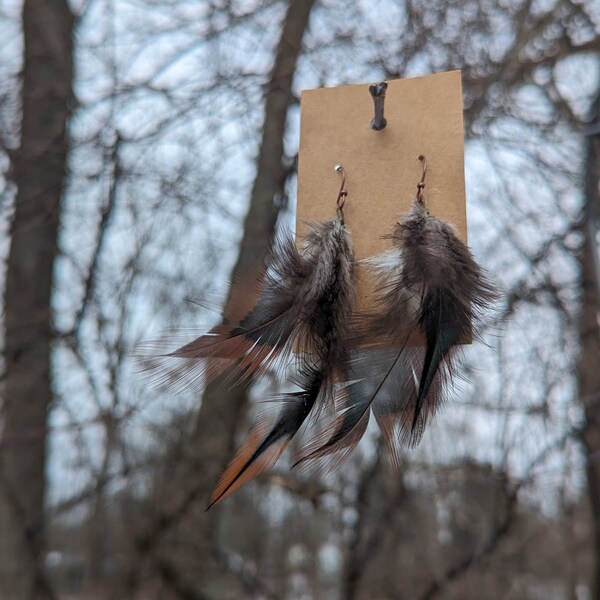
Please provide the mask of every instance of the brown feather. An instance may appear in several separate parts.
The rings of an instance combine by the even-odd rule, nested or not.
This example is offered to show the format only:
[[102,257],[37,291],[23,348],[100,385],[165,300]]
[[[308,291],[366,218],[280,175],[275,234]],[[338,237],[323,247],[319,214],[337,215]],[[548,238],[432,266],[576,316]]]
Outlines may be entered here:
[[[328,361],[335,362],[342,348],[336,340],[345,338],[352,309],[354,284],[352,271],[354,258],[350,237],[344,226],[336,219],[312,225],[298,248],[290,236],[284,237],[272,252],[270,264],[260,280],[258,299],[243,317],[234,321],[230,315],[224,320],[227,324],[218,325],[209,332],[174,350],[163,352],[160,356],[143,354],[141,358],[145,368],[158,373],[156,381],[174,386],[181,382],[188,385],[203,385],[223,373],[228,368],[228,384],[253,380],[270,369],[284,368],[288,363],[295,349],[311,355],[319,355],[319,361],[326,355]],[[247,301],[235,301],[236,312],[247,305]],[[237,286],[237,293],[243,295],[244,291]],[[249,295],[254,298],[256,293],[250,290]]]
[[[297,361],[300,374],[298,384],[301,390],[280,396],[280,411],[276,420],[262,419],[229,465],[213,493],[209,507],[217,503],[233,491],[274,464],[288,444],[311,414],[317,414],[333,395],[333,387],[339,382],[349,350],[351,318],[354,300],[354,259],[350,238],[341,221],[328,221],[313,226],[298,255],[291,252],[291,264],[278,264],[275,271],[288,272],[291,278],[297,277],[301,267],[308,273],[295,282],[294,300],[297,305],[294,312],[295,318],[290,321],[289,350],[298,350]],[[268,344],[257,338],[252,351],[261,352],[266,348],[273,354],[279,341],[266,326]],[[238,371],[256,369],[254,360],[243,357],[237,360]],[[276,303],[281,295],[262,300],[265,306]],[[255,315],[250,314],[246,321],[253,324]],[[261,355],[261,367],[269,358]],[[243,322],[237,328],[248,331]],[[265,319],[257,319],[261,326],[265,325]],[[266,307],[263,314],[269,314]]]
[[[428,421],[442,405],[446,396],[448,384],[457,370],[457,360],[460,355],[460,344],[478,336],[484,323],[486,314],[497,297],[496,291],[465,245],[457,236],[452,225],[435,217],[428,212],[423,202],[416,199],[411,210],[396,227],[391,237],[394,246],[387,254],[371,262],[380,281],[377,302],[378,310],[366,319],[368,330],[383,333],[398,344],[399,368],[386,384],[398,391],[374,400],[373,409],[381,415],[378,420],[395,418],[399,431],[393,437],[411,446],[418,444]],[[416,333],[422,336],[426,344],[424,348],[412,348],[407,346],[408,339]],[[412,379],[416,380],[414,387],[404,383]],[[409,424],[406,417],[408,411],[413,413]],[[385,426],[390,437],[390,423]]]
[[211,495],[207,510],[220,502],[246,483],[274,465],[289,443],[289,439],[280,439],[274,442],[259,455],[256,454],[265,436],[257,430],[252,432],[244,444],[238,451],[220,478],[218,483]]
[[[414,446],[419,443],[427,423],[445,402],[448,384],[456,373],[460,343],[477,336],[484,321],[484,316],[498,295],[468,249],[456,235],[451,225],[430,215],[422,201],[415,200],[412,209],[396,227],[391,236],[393,247],[386,253],[368,260],[377,281],[376,310],[356,317],[357,345],[364,347],[351,360],[343,408],[339,415],[301,451],[296,464],[338,453],[342,461],[363,436],[372,410],[382,431],[395,465],[399,465],[402,445]],[[425,340],[426,347],[410,346],[419,337]]]

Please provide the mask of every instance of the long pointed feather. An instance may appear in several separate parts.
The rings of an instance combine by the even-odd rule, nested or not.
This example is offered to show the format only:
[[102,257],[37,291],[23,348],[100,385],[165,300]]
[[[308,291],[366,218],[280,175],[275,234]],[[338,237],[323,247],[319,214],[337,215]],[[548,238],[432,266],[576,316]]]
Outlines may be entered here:
[[[372,400],[380,391],[389,373],[394,368],[395,363],[390,364],[386,362],[387,374],[377,383],[378,379],[372,377],[372,370],[381,366],[375,359],[376,350],[362,350],[354,353],[347,365],[346,378],[348,383],[337,392],[335,416],[332,421],[302,447],[295,458],[294,467],[328,456],[333,456],[328,469],[337,468],[356,446],[362,438],[367,428],[370,417],[370,408]],[[373,389],[375,381],[376,389]]]
[[363,380],[358,380],[339,390],[336,395],[336,403],[335,418],[316,435],[303,445],[295,457],[294,468],[306,462],[327,456],[337,454],[337,460],[333,460],[329,466],[331,469],[336,468],[360,441],[368,424],[369,418],[368,406],[365,402],[366,395],[359,389]]
[[482,324],[483,313],[497,297],[495,290],[465,245],[456,235],[451,225],[429,214],[424,204],[417,200],[403,222],[398,225],[393,235],[394,242],[402,249],[404,257],[404,279],[414,288],[421,288],[422,297],[418,325],[426,339],[426,352],[423,364],[412,427],[414,432],[424,403],[428,401],[435,405],[441,396],[432,392],[432,385],[438,371],[442,365],[451,376],[457,345],[477,334]]
[[[432,216],[421,201],[415,200],[412,209],[396,227],[391,236],[394,245],[391,250],[369,261],[378,281],[377,309],[366,316],[363,336],[367,341],[377,335],[378,340],[369,344],[384,347],[403,343],[394,360],[396,365],[391,369],[375,369],[373,376],[381,381],[370,400],[375,415],[393,454],[397,456],[400,442],[413,446],[419,442],[428,420],[442,405],[446,396],[446,385],[455,371],[459,344],[476,335],[481,327],[484,314],[498,295],[466,246],[458,239],[451,225]],[[415,334],[422,336],[425,346],[424,350],[404,345],[409,341],[413,344]]]
[[[313,226],[307,240],[302,259],[310,263],[310,276],[296,283],[294,298],[299,307],[296,319],[290,322],[295,329],[293,337],[294,349],[299,352],[297,358],[300,369],[301,391],[283,395],[280,414],[272,428],[266,420],[261,420],[247,441],[238,452],[221,478],[211,498],[210,507],[258,474],[273,465],[311,413],[317,414],[320,405],[325,405],[331,396],[334,385],[339,382],[349,349],[351,317],[354,299],[353,253],[349,237],[341,221],[330,221]],[[272,306],[280,302],[282,294],[278,296],[264,296],[254,309],[239,325],[240,331],[234,330],[234,335],[245,334],[251,329],[257,332],[272,316]],[[250,335],[257,348],[267,344],[274,349],[286,336],[286,331],[270,326],[260,335]],[[293,278],[303,264],[292,265],[278,264],[275,271],[283,272],[293,268],[297,271],[289,273]],[[250,370],[254,366],[249,362],[246,366]],[[244,363],[238,359],[238,367]]]
[[451,306],[452,299],[445,296],[443,290],[436,289],[428,294],[423,304],[419,325],[424,330],[426,338],[426,350],[420,379],[418,395],[416,400],[412,425],[412,431],[416,429],[418,420],[424,403],[430,392],[435,377],[442,362],[450,359],[456,344],[470,334],[470,318],[462,319],[453,313]]
[[248,438],[238,451],[221,477],[211,497],[207,510],[225,498],[247,482],[275,464],[275,463],[304,422],[311,411],[320,393],[323,374],[318,372],[312,374],[312,379],[304,390],[287,394],[280,398],[282,405],[280,412],[274,424],[270,425],[271,420],[269,416],[263,418],[254,426]]

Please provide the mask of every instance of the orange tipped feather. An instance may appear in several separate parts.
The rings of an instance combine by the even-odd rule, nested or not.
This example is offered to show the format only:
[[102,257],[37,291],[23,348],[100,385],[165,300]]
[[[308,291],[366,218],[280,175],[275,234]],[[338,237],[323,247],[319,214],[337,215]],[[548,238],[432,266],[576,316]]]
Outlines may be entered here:
[[290,438],[280,438],[267,447],[261,450],[261,446],[266,442],[262,427],[257,427],[249,436],[246,441],[238,451],[220,478],[218,483],[211,496],[207,510],[221,501],[249,481],[274,465],[289,443]]
[[224,498],[245,483],[273,465],[306,420],[322,392],[324,381],[324,372],[308,369],[304,375],[301,391],[284,394],[281,398],[282,405],[275,422],[268,416],[260,420],[251,431],[250,435],[235,456],[220,479],[211,497],[209,508]]

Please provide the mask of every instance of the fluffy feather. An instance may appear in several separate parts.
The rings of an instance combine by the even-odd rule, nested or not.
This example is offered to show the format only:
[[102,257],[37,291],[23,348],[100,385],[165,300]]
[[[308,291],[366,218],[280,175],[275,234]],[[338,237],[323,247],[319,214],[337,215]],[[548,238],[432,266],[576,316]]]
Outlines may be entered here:
[[[233,296],[237,304],[232,313],[209,332],[174,350],[161,354],[158,362],[156,356],[144,357],[146,367],[159,373],[157,382],[175,387],[180,384],[203,385],[226,371],[229,383],[239,383],[251,380],[263,374],[270,368],[286,365],[294,350],[300,350],[308,355],[321,357],[339,351],[329,340],[346,328],[351,308],[352,271],[353,253],[349,234],[338,219],[312,224],[298,249],[291,236],[286,237],[274,248],[269,266],[260,279],[257,292],[247,285],[238,285]],[[248,306],[248,299],[257,297],[253,305]],[[334,300],[339,303],[340,307],[331,307]]]
[[[255,322],[269,324],[259,336],[249,335],[255,344],[273,348],[283,343],[299,351],[297,359],[300,365],[300,391],[281,395],[281,408],[275,421],[268,415],[260,420],[225,471],[211,497],[209,508],[251,479],[273,465],[310,414],[332,397],[334,387],[343,377],[348,349],[350,326],[354,300],[353,253],[350,238],[341,221],[337,220],[313,225],[301,251],[296,255],[290,250],[294,262],[287,264],[280,260],[278,272],[294,280],[294,287],[286,286],[284,280],[279,283],[280,293],[266,296],[239,326],[236,335],[246,337],[256,330]],[[273,328],[274,314],[280,314],[283,308],[287,313],[284,321]],[[282,296],[290,297],[283,302]]]
[[390,449],[394,463],[398,464],[401,447],[418,445],[429,418],[443,405],[447,383],[455,373],[459,344],[469,340],[480,330],[485,312],[491,306],[497,295],[492,285],[465,245],[456,235],[452,226],[430,214],[422,200],[416,199],[410,212],[396,226],[390,237],[394,246],[387,252],[368,261],[377,279],[376,309],[360,319],[360,344],[365,347],[353,357],[348,378],[353,381],[346,388],[339,414],[299,455],[297,464],[308,460],[322,458],[332,453],[340,453],[342,460],[362,437],[372,410]]
[[[406,318],[410,333],[415,330],[425,338],[425,354],[423,358],[411,428],[412,444],[418,443],[429,415],[434,413],[442,402],[446,378],[451,377],[454,371],[459,343],[469,340],[480,331],[483,317],[497,296],[496,291],[466,245],[458,238],[452,225],[430,214],[423,201],[416,199],[412,209],[396,227],[392,235],[393,247],[402,255],[400,271],[390,273],[390,287],[397,289],[401,286],[405,289],[399,296],[401,303],[408,308]],[[378,318],[380,327],[385,325],[386,312],[394,314],[398,309],[387,291],[382,299],[383,311]],[[405,335],[406,325],[394,328],[396,334]]]

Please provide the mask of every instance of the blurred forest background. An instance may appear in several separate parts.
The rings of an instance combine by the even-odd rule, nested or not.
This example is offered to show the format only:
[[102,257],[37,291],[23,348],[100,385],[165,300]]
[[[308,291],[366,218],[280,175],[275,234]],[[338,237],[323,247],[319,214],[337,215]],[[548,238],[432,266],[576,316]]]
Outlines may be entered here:
[[[52,599],[474,599],[489,598],[593,600],[600,597],[600,3],[592,0],[97,0],[0,0],[0,312],[2,316],[0,373],[0,599]],[[131,354],[136,343],[171,329],[201,330],[217,322],[220,314],[203,309],[205,302],[226,304],[229,279],[258,273],[274,231],[293,224],[300,89],[419,75],[462,68],[470,245],[505,293],[499,322],[467,354],[468,379],[415,451],[407,452],[400,473],[394,473],[374,431],[338,473],[328,476],[290,471],[286,461],[209,512],[203,510],[215,481],[248,427],[257,404],[276,384],[267,380],[247,389],[164,392],[141,378]]]

